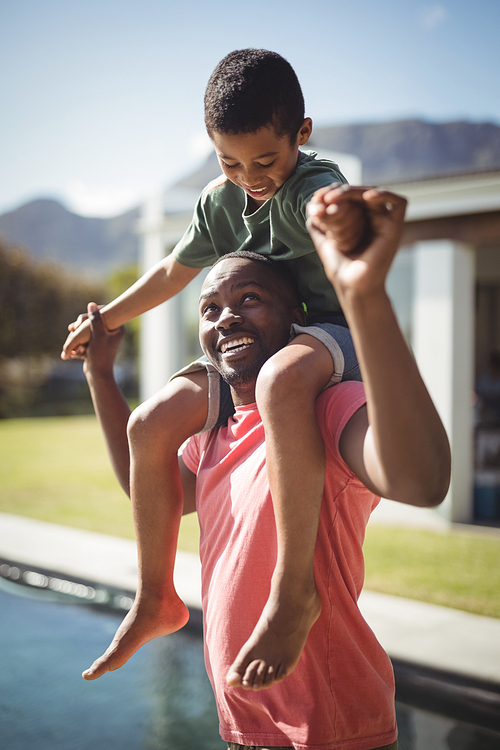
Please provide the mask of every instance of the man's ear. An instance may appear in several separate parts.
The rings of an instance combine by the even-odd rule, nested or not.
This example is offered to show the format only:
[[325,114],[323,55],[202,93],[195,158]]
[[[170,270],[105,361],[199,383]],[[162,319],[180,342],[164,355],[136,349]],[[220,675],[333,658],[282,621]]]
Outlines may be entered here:
[[307,323],[307,316],[304,308],[305,307],[302,306],[294,308],[294,317],[292,322],[302,326],[305,326]]

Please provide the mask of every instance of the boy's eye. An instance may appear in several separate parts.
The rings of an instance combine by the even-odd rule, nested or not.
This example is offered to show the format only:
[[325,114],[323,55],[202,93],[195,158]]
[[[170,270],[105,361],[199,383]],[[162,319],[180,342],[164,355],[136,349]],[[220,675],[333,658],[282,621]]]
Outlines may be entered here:
[[233,165],[228,164],[225,162],[221,160],[224,167],[228,169],[233,169],[237,167],[239,165],[237,164],[231,164]]
[[272,160],[270,163],[266,164],[257,163],[259,164],[257,165],[262,168],[268,168],[272,166],[275,162],[277,160]]

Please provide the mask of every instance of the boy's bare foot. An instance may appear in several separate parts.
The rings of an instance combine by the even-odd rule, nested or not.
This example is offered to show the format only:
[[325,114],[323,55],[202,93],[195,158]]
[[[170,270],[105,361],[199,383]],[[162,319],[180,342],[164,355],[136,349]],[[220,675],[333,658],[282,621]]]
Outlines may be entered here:
[[268,689],[273,683],[281,682],[296,667],[306,642],[310,629],[321,613],[320,597],[315,587],[304,596],[287,595],[279,591],[279,587],[273,587],[278,589],[278,593],[273,593],[273,589],[252,634],[241,650],[228,672],[226,680],[229,685],[254,690]]
[[142,603],[137,599],[119,627],[110,645],[104,654],[94,662],[90,668],[84,671],[82,675],[85,680],[92,680],[96,679],[106,672],[118,669],[143,645],[154,638],[172,633],[183,627],[189,619],[189,615],[187,607],[175,593],[167,601]]

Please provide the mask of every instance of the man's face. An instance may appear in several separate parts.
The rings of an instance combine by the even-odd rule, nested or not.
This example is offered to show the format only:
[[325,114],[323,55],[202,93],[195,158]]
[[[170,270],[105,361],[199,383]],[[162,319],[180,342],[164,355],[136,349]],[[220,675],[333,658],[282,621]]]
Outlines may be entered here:
[[292,143],[288,135],[278,137],[273,126],[268,126],[251,133],[227,134],[216,132],[210,134],[222,170],[229,180],[243,189],[259,206],[272,197],[290,176],[296,165],[298,156],[298,147],[308,141],[312,128],[312,121],[308,117]]
[[303,314],[300,308],[296,308],[285,283],[262,264],[248,259],[231,258],[221,262],[210,271],[204,283],[200,298],[200,343],[207,357],[232,388],[235,403],[251,403],[254,399],[253,391],[258,373],[266,360],[288,343],[291,324],[295,322],[303,323]]

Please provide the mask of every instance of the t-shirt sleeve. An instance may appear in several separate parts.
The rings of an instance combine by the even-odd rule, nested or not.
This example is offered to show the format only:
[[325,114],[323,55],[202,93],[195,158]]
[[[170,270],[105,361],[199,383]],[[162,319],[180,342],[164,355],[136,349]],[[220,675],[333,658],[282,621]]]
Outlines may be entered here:
[[194,268],[203,268],[211,265],[216,261],[217,257],[207,224],[204,207],[204,194],[202,194],[198,200],[194,212],[193,217],[185,233],[172,252],[176,261],[183,265]]
[[[312,159],[306,155],[300,160],[297,170],[287,182],[284,187],[281,204],[282,217],[289,232],[283,238],[286,245],[290,245],[297,236],[307,239],[307,252],[315,252],[306,228],[307,212],[307,206],[311,198],[316,191],[337,182],[346,184],[346,179],[335,163],[326,160]],[[297,256],[304,253],[296,253]]]
[[340,437],[348,421],[367,401],[363,384],[357,381],[346,381],[329,388],[321,394],[317,401],[317,411],[319,424],[325,440],[340,457],[339,448]]
[[182,452],[182,458],[187,468],[196,475],[198,472],[201,456],[200,441],[199,436],[193,436],[187,442]]

